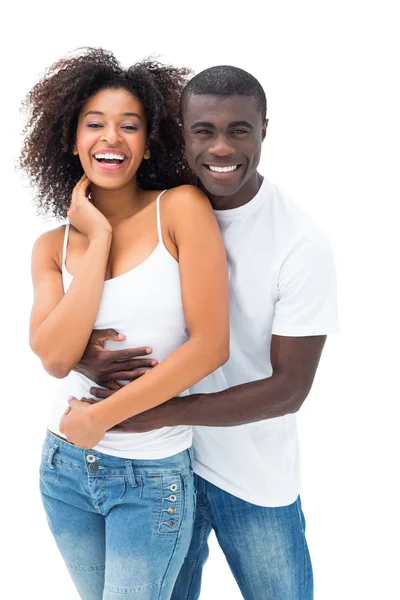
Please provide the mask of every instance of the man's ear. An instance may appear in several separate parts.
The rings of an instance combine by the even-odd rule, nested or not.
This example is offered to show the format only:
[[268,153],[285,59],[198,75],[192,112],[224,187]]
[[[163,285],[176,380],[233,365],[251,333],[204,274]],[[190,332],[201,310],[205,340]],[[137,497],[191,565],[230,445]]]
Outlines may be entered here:
[[266,136],[267,130],[269,119],[266,119],[264,124],[262,128],[262,140],[263,142]]

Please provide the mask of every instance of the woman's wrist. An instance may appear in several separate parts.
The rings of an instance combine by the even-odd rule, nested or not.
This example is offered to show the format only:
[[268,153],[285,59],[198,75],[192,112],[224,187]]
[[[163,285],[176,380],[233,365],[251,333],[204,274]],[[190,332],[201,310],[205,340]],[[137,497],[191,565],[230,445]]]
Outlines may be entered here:
[[93,233],[89,238],[89,244],[104,244],[111,243],[112,237],[112,232],[111,228],[110,230],[103,229]]
[[112,419],[112,407],[110,407],[109,403],[103,400],[92,405],[92,414],[95,424],[103,429],[108,430],[116,425],[115,420]]

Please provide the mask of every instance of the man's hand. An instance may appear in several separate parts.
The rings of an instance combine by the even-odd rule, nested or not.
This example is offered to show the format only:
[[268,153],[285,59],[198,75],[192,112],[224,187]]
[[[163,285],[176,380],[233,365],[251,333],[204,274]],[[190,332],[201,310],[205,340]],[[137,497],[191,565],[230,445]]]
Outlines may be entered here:
[[107,340],[122,341],[126,338],[111,328],[106,330],[93,330],[84,354],[74,370],[94,381],[99,385],[113,390],[117,390],[121,387],[116,380],[120,380],[133,381],[142,375],[157,364],[157,360],[149,358],[137,358],[143,357],[151,353],[153,349],[144,347],[119,350],[108,350],[103,347]]

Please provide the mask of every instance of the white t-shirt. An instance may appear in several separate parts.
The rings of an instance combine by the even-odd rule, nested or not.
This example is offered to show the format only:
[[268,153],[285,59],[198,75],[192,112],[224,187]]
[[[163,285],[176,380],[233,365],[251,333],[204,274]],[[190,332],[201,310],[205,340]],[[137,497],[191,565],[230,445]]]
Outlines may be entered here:
[[[330,334],[337,331],[336,285],[334,263],[328,239],[320,227],[274,185],[264,179],[259,192],[249,203],[238,208],[215,212],[226,246],[230,276],[230,312],[231,338],[230,359],[225,365],[191,388],[191,393],[208,393],[271,376],[270,347],[271,335],[288,336],[309,336]],[[213,484],[240,498],[257,505],[274,507],[287,505],[295,501],[299,493],[300,483],[300,464],[296,420],[296,415],[290,414],[281,417],[233,427],[194,427],[195,472]]]

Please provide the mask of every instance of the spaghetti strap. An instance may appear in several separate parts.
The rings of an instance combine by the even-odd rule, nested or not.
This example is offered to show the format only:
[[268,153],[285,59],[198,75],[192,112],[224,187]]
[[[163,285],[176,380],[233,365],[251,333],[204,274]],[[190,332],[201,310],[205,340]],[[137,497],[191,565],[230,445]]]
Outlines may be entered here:
[[160,210],[160,200],[161,196],[168,190],[163,190],[158,196],[156,200],[156,205],[157,221],[158,241],[164,245],[162,235],[161,225]]
[[62,263],[63,268],[66,268],[66,254],[68,241],[70,225],[69,221],[66,225],[65,229],[64,238],[63,248]]

